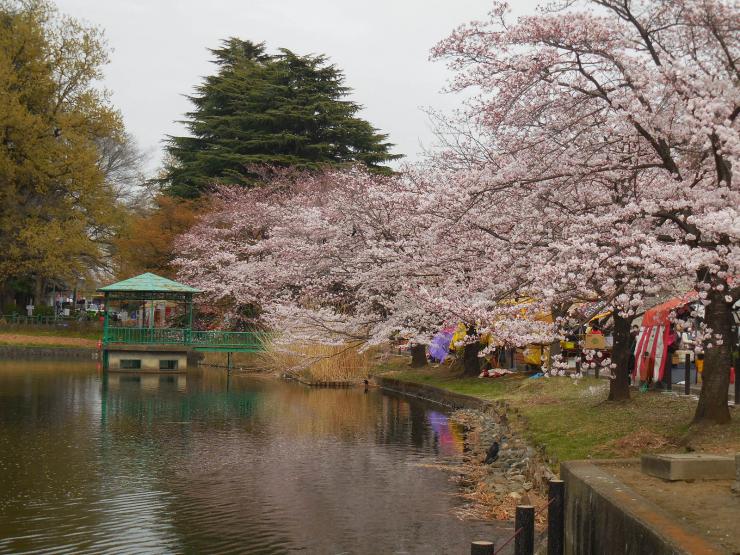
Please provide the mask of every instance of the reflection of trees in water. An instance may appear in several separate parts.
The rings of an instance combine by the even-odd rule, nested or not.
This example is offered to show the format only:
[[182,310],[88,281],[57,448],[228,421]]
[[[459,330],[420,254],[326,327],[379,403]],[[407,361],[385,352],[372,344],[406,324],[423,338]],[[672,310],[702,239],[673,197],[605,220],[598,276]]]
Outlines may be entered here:
[[60,534],[81,528],[98,526],[101,516],[90,511],[79,511],[79,506],[85,507],[97,500],[97,491],[101,484],[100,475],[96,471],[98,452],[98,384],[93,365],[88,362],[72,361],[57,362],[49,360],[0,360],[0,551],[31,552],[38,550],[38,541],[53,528]]
[[[444,419],[437,419],[433,431],[427,405],[363,389],[321,389],[205,369],[182,375],[154,375],[96,374],[91,365],[49,363],[43,368],[17,366],[7,373],[0,364],[0,491],[9,503],[0,503],[0,538],[26,534],[31,539],[18,542],[16,551],[33,551],[46,540],[45,546],[58,545],[58,536],[88,528],[92,537],[132,541],[136,534],[156,534],[175,551],[240,551],[283,552],[297,546],[314,546],[314,552],[338,551],[335,544],[314,543],[332,537],[323,530],[342,530],[347,537],[370,539],[385,534],[394,540],[407,534],[409,522],[423,522],[422,537],[432,537],[452,521],[446,517],[435,524],[424,512],[444,515],[448,501],[437,493],[447,480],[411,463],[436,453],[437,438],[445,433]],[[394,515],[386,511],[387,499],[395,499]]]
[[260,395],[259,391],[235,388],[227,388],[220,384],[216,386],[209,380],[203,380],[196,376],[176,375],[166,376],[154,374],[109,374],[103,384],[102,391],[104,412],[103,417],[107,425],[142,423],[151,424],[167,421],[184,422],[196,421],[200,423],[222,424],[250,418],[259,402]]
[[[436,453],[437,432],[432,431],[426,405],[372,391],[366,394],[360,389],[315,389],[292,384],[270,383],[254,418],[258,421],[244,441],[236,441],[242,434],[235,430],[223,441],[208,442],[202,437],[187,460],[177,467],[172,483],[173,523],[193,551],[241,550],[279,553],[302,547],[310,552],[337,552],[370,544],[357,539],[376,542],[377,552],[390,552],[403,547],[399,539],[413,537],[419,542],[441,537],[448,538],[460,533],[457,522],[447,515],[450,497],[438,493],[448,484],[445,474],[413,464]],[[342,538],[354,538],[362,543],[347,545]],[[440,428],[446,424],[445,418],[437,418]]]

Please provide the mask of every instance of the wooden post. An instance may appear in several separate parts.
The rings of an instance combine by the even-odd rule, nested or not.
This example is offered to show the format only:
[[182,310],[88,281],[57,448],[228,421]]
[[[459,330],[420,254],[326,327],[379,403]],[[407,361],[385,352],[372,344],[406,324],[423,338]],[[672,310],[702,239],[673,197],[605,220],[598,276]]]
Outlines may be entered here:
[[492,542],[478,540],[480,541],[473,541],[471,544],[471,555],[494,555],[494,543]]
[[671,357],[665,361],[664,376],[664,382],[666,390],[671,391],[672,389],[672,369],[673,371],[672,354],[667,352],[667,357]]
[[514,555],[533,555],[534,551],[534,507],[530,505],[521,505],[516,507],[515,518],[515,530],[519,532],[515,539]]
[[232,354],[231,352],[227,352],[227,370],[229,370],[230,371],[232,367],[232,363],[231,360]]
[[691,357],[690,353],[686,353],[684,361],[685,362],[684,381],[684,395],[690,395],[691,385]]
[[561,480],[550,480],[549,485],[548,500],[549,504],[548,511],[548,555],[563,555],[564,551],[564,519],[565,513],[564,490],[564,482]]

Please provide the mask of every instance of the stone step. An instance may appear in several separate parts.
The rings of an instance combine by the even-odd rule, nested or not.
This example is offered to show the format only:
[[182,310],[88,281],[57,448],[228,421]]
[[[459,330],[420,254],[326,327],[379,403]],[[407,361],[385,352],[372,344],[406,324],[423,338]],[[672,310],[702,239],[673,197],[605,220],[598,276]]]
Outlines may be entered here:
[[641,460],[641,469],[643,473],[669,481],[686,480],[733,480],[736,476],[735,457],[696,453],[688,453],[684,454],[660,454],[642,455]]

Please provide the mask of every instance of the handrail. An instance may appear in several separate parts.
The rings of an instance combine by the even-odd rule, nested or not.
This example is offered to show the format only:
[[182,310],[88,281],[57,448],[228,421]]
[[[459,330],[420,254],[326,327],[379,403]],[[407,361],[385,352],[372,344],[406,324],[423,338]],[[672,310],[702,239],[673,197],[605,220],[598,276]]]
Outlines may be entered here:
[[266,338],[266,334],[262,332],[237,332],[213,330],[207,331],[197,331],[188,329],[170,328],[145,328],[109,327],[103,340],[104,344],[116,343],[131,344],[150,344],[187,345],[195,347],[232,347],[246,348],[251,347],[257,349],[261,348]]

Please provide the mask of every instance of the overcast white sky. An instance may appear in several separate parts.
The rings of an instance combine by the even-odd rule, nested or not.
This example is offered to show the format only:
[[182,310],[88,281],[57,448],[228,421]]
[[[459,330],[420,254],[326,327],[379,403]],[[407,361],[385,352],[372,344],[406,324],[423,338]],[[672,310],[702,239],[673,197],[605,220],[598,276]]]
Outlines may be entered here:
[[[126,125],[144,150],[151,152],[150,171],[157,167],[161,159],[162,141],[167,134],[183,134],[184,128],[176,122],[190,107],[186,97],[203,76],[215,72],[207,48],[217,46],[222,38],[233,36],[258,42],[265,41],[269,51],[285,46],[298,54],[321,53],[326,55],[345,72],[347,85],[355,89],[351,98],[364,106],[362,116],[388,135],[398,151],[413,161],[422,148],[433,143],[433,134],[423,107],[447,110],[455,107],[460,100],[441,92],[449,75],[443,63],[427,61],[430,48],[459,24],[475,19],[483,19],[492,4],[488,0],[89,0],[56,0],[62,12],[102,27],[113,50],[110,64],[106,69],[105,86],[113,92],[112,100],[123,113]],[[534,11],[537,0],[513,0],[517,13]]]

